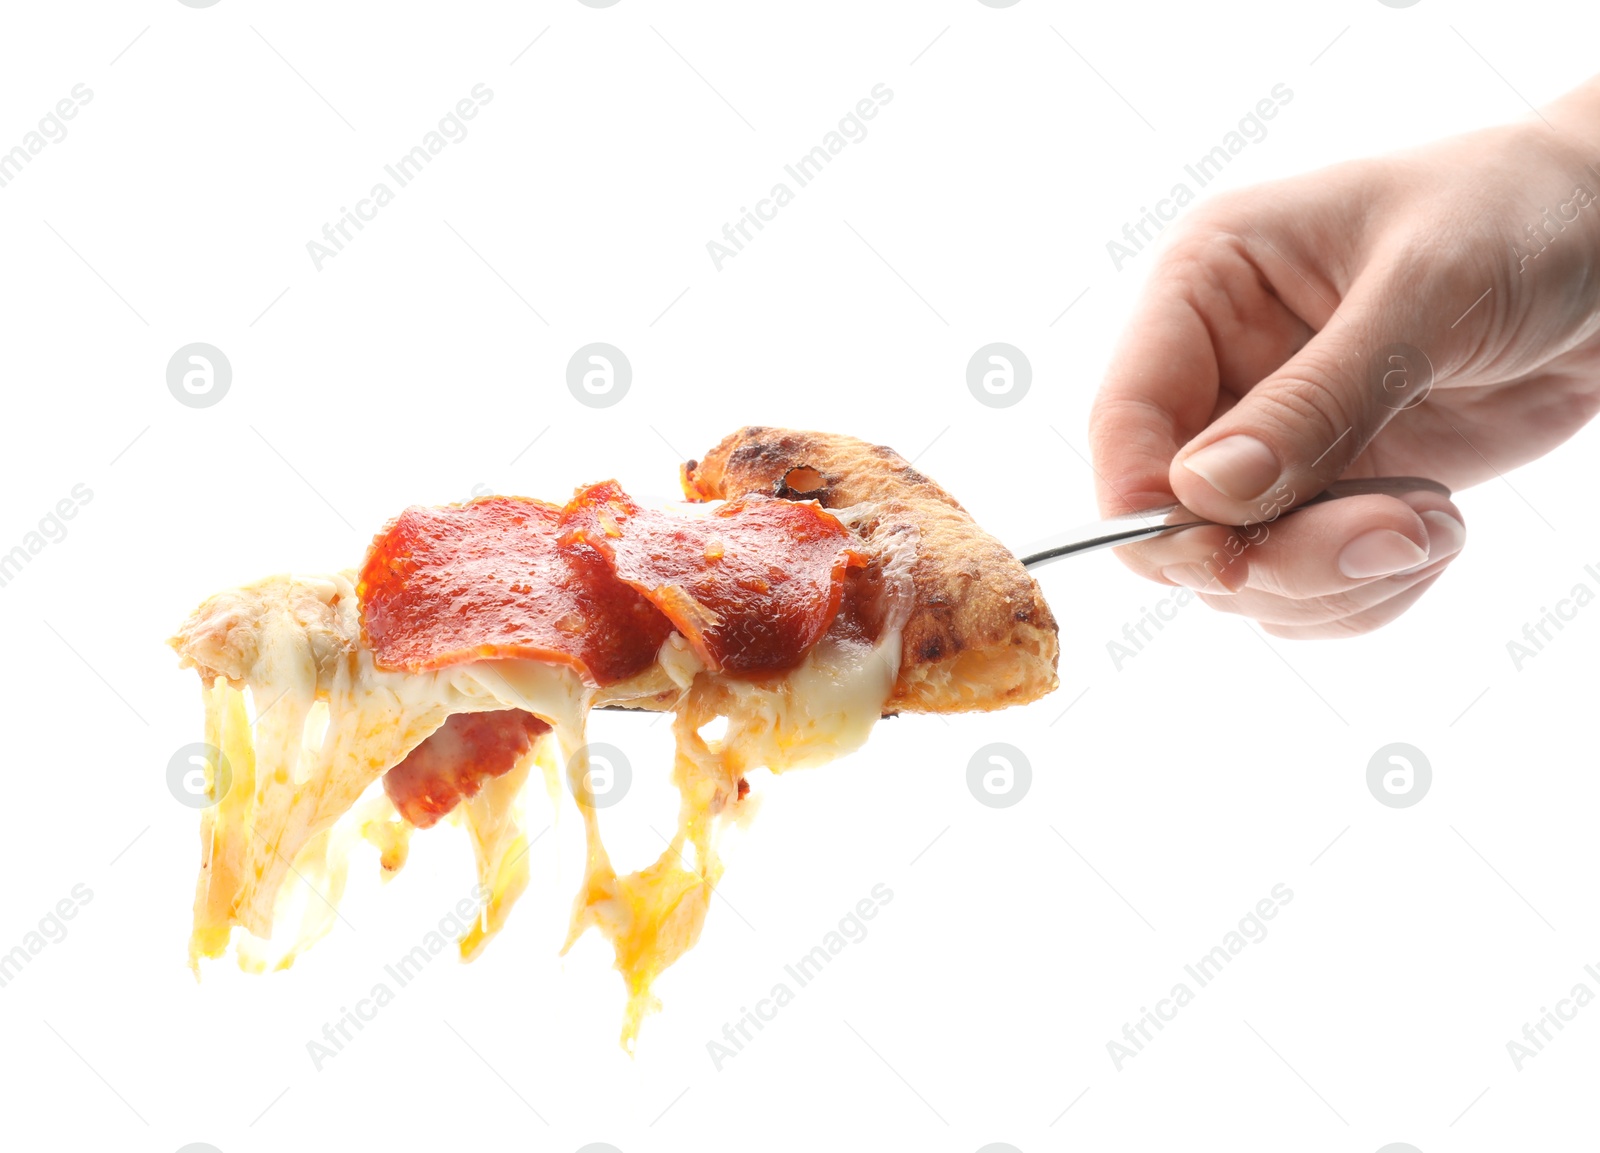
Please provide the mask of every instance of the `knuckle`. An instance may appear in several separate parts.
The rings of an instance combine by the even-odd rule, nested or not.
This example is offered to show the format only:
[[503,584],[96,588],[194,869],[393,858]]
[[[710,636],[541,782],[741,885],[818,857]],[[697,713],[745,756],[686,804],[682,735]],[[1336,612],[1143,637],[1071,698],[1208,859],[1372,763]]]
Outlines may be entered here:
[[[1295,444],[1320,441],[1327,448],[1361,424],[1364,408],[1359,395],[1360,390],[1333,370],[1311,363],[1298,365],[1294,374],[1276,381],[1273,388],[1258,398],[1257,415]],[[1352,454],[1361,446],[1358,441],[1348,446]],[[1316,435],[1307,438],[1307,429]]]
[[1233,225],[1233,214],[1223,209],[1206,207],[1198,211],[1196,216],[1185,222],[1180,232],[1173,237],[1161,260],[1160,275],[1170,281],[1174,280],[1197,288],[1209,284],[1220,270],[1240,265],[1245,246]]

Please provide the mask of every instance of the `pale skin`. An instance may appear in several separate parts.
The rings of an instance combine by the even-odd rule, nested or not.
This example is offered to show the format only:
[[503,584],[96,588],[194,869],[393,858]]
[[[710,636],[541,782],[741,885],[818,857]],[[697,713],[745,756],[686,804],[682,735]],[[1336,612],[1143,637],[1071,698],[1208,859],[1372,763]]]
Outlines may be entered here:
[[[1465,520],[1454,501],[1434,493],[1352,497],[1273,519],[1339,478],[1405,475],[1431,477],[1458,491],[1546,454],[1600,411],[1600,78],[1541,110],[1542,117],[1219,197],[1193,210],[1167,245],[1096,398],[1090,430],[1100,505],[1107,516],[1177,500],[1210,520],[1254,530],[1194,529],[1117,550],[1132,569],[1159,582],[1197,588],[1210,606],[1256,619],[1273,635],[1297,638],[1345,637],[1380,627],[1411,607],[1462,550]],[[1384,352],[1396,343],[1422,350],[1432,367],[1432,390],[1410,408],[1426,366],[1391,362]]]

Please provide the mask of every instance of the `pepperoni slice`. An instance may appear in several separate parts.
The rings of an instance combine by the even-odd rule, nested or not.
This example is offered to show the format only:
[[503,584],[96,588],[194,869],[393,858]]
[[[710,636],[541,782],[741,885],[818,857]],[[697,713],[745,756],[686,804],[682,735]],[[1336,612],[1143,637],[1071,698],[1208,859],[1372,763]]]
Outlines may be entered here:
[[475,796],[486,781],[510,771],[550,726],[527,711],[513,709],[450,715],[444,724],[384,775],[384,790],[402,816],[416,828],[429,828],[462,800]]
[[713,670],[752,675],[794,668],[827,630],[839,607],[846,569],[867,563],[868,556],[850,546],[855,538],[844,525],[814,502],[798,503],[753,494],[725,504],[708,514],[673,513],[641,508],[612,481],[579,490],[563,515],[564,541],[588,544],[607,558],[617,575],[642,593],[667,616]]
[[522,657],[570,663],[601,687],[623,680],[651,665],[672,624],[639,593],[618,579],[600,553],[580,541],[559,545],[561,508],[527,498],[489,497],[458,506],[407,509],[375,539],[361,571],[358,587],[364,632],[380,668],[419,671],[485,658]]

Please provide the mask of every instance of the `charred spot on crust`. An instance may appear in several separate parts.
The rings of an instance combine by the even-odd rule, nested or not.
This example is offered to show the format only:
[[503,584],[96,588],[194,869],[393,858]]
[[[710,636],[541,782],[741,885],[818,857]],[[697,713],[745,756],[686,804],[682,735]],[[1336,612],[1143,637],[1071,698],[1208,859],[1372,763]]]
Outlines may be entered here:
[[939,660],[943,654],[943,641],[941,637],[936,636],[923,643],[919,653],[920,659],[931,662]]
[[775,476],[786,470],[800,447],[795,437],[781,435],[770,439],[764,439],[769,429],[746,430],[753,438],[740,445],[729,454],[727,465],[729,472],[736,468]]
[[815,499],[826,507],[826,495],[827,481],[816,468],[802,464],[790,468],[780,477],[774,486],[774,495],[780,499],[793,500],[806,500]]
[[927,477],[909,465],[907,465],[901,472],[902,477],[908,482],[914,484],[922,484],[928,481]]

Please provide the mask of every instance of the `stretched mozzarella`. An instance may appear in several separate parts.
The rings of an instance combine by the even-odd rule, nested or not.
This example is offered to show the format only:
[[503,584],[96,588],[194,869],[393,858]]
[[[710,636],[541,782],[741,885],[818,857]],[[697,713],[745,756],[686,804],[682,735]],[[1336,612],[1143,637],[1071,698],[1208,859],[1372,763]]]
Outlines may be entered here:
[[[528,882],[527,841],[520,815],[521,794],[536,764],[552,793],[563,768],[574,796],[584,797],[587,777],[586,717],[595,704],[616,701],[675,711],[674,779],[682,797],[677,835],[653,865],[620,877],[612,869],[594,805],[581,803],[587,846],[585,875],[574,905],[568,945],[591,926],[610,941],[629,994],[622,1041],[630,1050],[644,1014],[659,1006],[650,989],[655,978],[696,942],[722,868],[714,840],[720,821],[738,805],[738,780],[756,766],[777,772],[824,763],[860,747],[890,696],[897,676],[905,611],[904,562],[897,553],[888,566],[892,603],[874,644],[834,629],[788,674],[744,680],[711,673],[677,633],[662,645],[652,669],[600,691],[566,665],[519,659],[480,661],[414,674],[380,670],[362,641],[353,574],[278,577],[214,597],[193,616],[172,643],[205,677],[206,740],[224,753],[232,784],[202,816],[202,864],[196,897],[190,963],[224,953],[236,929],[238,963],[250,970],[285,967],[333,926],[351,846],[363,838],[379,847],[386,875],[403,866],[410,833],[381,792],[356,805],[370,786],[456,712],[522,708],[553,726],[512,771],[493,779],[452,814],[471,838],[479,881],[490,894],[482,916],[459,942],[462,959],[474,958],[501,925]],[[700,736],[718,716],[727,720],[720,739]]]

